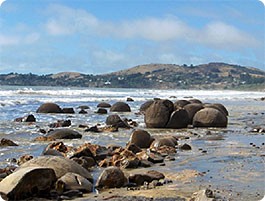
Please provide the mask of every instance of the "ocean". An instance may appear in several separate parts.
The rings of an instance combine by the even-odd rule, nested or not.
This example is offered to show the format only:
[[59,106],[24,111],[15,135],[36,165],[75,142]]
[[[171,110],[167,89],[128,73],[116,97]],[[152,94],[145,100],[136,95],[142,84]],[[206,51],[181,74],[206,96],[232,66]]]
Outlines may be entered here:
[[[99,124],[104,126],[107,115],[100,115],[95,113],[98,103],[104,101],[112,104],[118,101],[125,101],[129,96],[134,102],[127,102],[131,108],[132,112],[119,114],[120,116],[136,121],[139,129],[145,129],[144,116],[138,113],[141,105],[146,101],[155,98],[169,99],[174,102],[179,99],[187,99],[196,98],[205,103],[222,103],[229,110],[229,123],[227,128],[217,129],[213,128],[175,129],[146,129],[153,135],[177,135],[200,136],[201,138],[193,137],[182,142],[192,145],[192,152],[178,152],[175,157],[175,161],[167,162],[165,167],[155,166],[158,171],[172,173],[187,169],[191,169],[200,172],[208,172],[204,176],[194,179],[190,186],[196,189],[208,186],[218,189],[228,198],[232,200],[259,200],[264,194],[264,185],[265,178],[264,169],[264,134],[251,132],[253,128],[264,127],[265,111],[264,102],[260,98],[265,96],[265,92],[220,90],[177,90],[132,89],[82,88],[50,87],[42,87],[0,86],[0,138],[9,138],[19,145],[18,147],[0,147],[0,169],[13,164],[12,158],[18,158],[23,155],[29,154],[35,157],[40,155],[48,142],[34,142],[35,137],[42,136],[40,129],[49,129],[48,125],[57,121],[70,119],[72,123],[71,128],[78,131],[83,135],[82,139],[70,140],[64,140],[65,144],[76,146],[88,142],[104,145],[115,144],[123,146],[128,142],[132,129],[128,130],[121,129],[114,133],[107,132],[99,133],[86,132],[77,126],[81,124],[92,126]],[[75,114],[40,114],[35,112],[39,106],[46,102],[55,102],[62,108],[74,107]],[[15,122],[14,119],[28,115],[33,114],[38,122],[31,124],[27,123]],[[209,130],[212,134],[222,136],[222,140],[211,140],[204,138]],[[78,106],[89,105],[88,114],[78,114]],[[200,153],[201,149],[207,150],[207,154]],[[95,176],[99,170],[95,168]]]

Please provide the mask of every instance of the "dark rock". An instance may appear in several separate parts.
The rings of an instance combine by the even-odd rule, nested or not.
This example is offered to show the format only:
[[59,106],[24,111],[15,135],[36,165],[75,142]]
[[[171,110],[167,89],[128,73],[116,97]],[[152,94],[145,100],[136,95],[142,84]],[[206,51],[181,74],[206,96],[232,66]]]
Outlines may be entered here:
[[153,170],[151,170],[146,173],[142,174],[131,174],[129,177],[129,182],[134,183],[135,183],[139,186],[143,185],[146,182],[150,183],[151,182],[155,180],[165,179],[164,178],[166,177],[163,174],[157,171]]
[[130,143],[132,143],[141,148],[148,148],[152,142],[153,140],[153,139],[149,133],[147,131],[138,129],[139,130],[134,130],[131,135],[130,139]]
[[140,160],[138,158],[134,157],[135,158],[126,158],[122,160],[121,159],[120,166],[125,169],[128,168],[137,168],[139,166]]
[[90,127],[86,129],[85,128],[85,132],[97,132],[95,133],[101,132],[98,128],[97,126],[93,126],[91,127]]
[[103,108],[99,108],[96,112],[96,113],[101,114],[107,114],[107,110]]
[[93,157],[94,159],[94,156],[89,147],[85,146],[82,146],[81,144],[81,146],[77,148],[77,150],[69,157],[72,158],[76,157],[78,158],[84,156],[89,157]]
[[42,155],[46,155],[57,156],[64,157],[64,155],[62,153],[55,149],[49,149],[51,148],[47,149],[44,149],[42,153]]
[[37,137],[32,141],[46,142],[49,141],[55,141],[56,139],[51,137],[41,136]]
[[140,160],[139,166],[142,167],[148,168],[146,167],[151,167],[153,163],[147,160],[142,159],[144,160]]
[[184,109],[179,109],[172,112],[172,113],[168,122],[166,126],[168,128],[175,128],[173,129],[182,128],[186,128],[188,126],[190,119],[189,121],[189,117],[187,111]]
[[171,113],[173,112],[174,106],[172,102],[168,100],[156,100],[158,101],[154,101],[147,109],[145,113],[145,117],[144,119],[145,123],[148,128],[164,128],[169,120]]
[[69,129],[58,129],[53,131],[52,131],[47,134],[47,137],[51,137],[57,139],[73,139],[82,138],[82,135],[76,131]]
[[193,126],[196,127],[227,127],[227,124],[228,120],[224,113],[219,111],[219,110],[212,108],[204,108],[196,113],[194,116],[193,121]]
[[154,153],[150,153],[148,156],[148,161],[152,162],[153,163],[161,163],[165,160],[164,159],[161,155]]
[[126,122],[121,119],[119,115],[115,114],[111,114],[113,115],[109,115],[106,120],[106,124],[109,125],[114,126],[112,127],[123,128],[130,128],[130,127]]
[[17,146],[19,145],[10,140],[5,138],[2,138],[0,142],[0,146]]
[[182,108],[186,105],[191,103],[190,102],[186,100],[177,100],[174,104],[174,108],[177,109]]
[[126,149],[131,151],[135,154],[142,151],[140,147],[133,143],[129,143],[126,147]]
[[197,99],[189,99],[189,102],[192,104],[202,104],[202,101],[201,101]]
[[71,126],[71,120],[59,120],[55,123],[53,123],[49,125],[49,127],[54,128],[63,127],[67,127]]
[[204,108],[202,104],[194,103],[190,103],[192,104],[188,104],[184,106],[184,108],[187,112],[189,117],[189,122],[187,123],[192,124],[193,118],[196,113],[200,110]]
[[191,150],[192,149],[191,146],[185,143],[186,144],[181,145],[179,148],[179,149],[184,150]]
[[113,112],[131,112],[130,106],[126,103],[122,102],[117,102],[111,106],[110,111]]
[[151,149],[157,149],[162,146],[167,146],[175,148],[176,143],[177,143],[176,139],[175,139],[172,137],[165,137],[157,139],[155,141],[154,140],[150,146]]
[[125,100],[128,102],[132,102],[135,101],[131,98],[129,97]]
[[90,107],[85,105],[81,105],[83,106],[78,106],[78,110],[79,109],[83,110],[90,109]]
[[35,119],[34,115],[30,114],[30,115],[24,117],[16,118],[15,121],[18,122],[36,122],[36,117]]
[[83,109],[82,108],[79,112],[79,114],[87,114],[88,112]]
[[207,108],[213,108],[218,110],[222,112],[227,116],[229,115],[228,111],[225,106],[219,103],[216,103],[212,104],[205,104],[204,107]]
[[16,171],[8,176],[0,182],[0,188],[1,193],[5,195],[8,199],[13,200],[20,200],[25,199],[31,196],[47,196],[51,190],[52,186],[56,180],[56,176],[54,170],[50,168],[46,167],[23,167],[25,168],[20,168]]
[[38,108],[36,112],[39,113],[62,113],[62,110],[57,104],[53,103],[45,103],[43,104]]
[[57,180],[56,184],[55,184],[57,192],[62,192],[72,190],[79,190],[87,193],[92,192],[93,188],[93,184],[90,181],[83,177],[78,174],[69,172],[70,173],[67,173]]
[[70,114],[74,114],[75,112],[73,108],[63,108],[62,111],[63,113]]
[[81,166],[79,165],[75,162],[69,159],[57,156],[39,156],[41,157],[34,158],[31,160],[21,165],[20,168],[29,167],[43,167],[50,168],[54,170],[57,178],[59,178],[66,174],[66,173],[71,172],[78,174],[86,178],[90,181],[93,182],[93,178],[89,172]]
[[127,183],[127,179],[124,174],[121,170],[120,168],[116,167],[109,167],[105,169],[104,169],[100,176],[99,177],[96,183],[96,187],[99,188],[118,188],[122,187]]
[[145,112],[150,105],[154,102],[154,100],[150,100],[148,101],[147,101],[141,105],[139,110],[140,110],[141,113],[145,113]]
[[104,108],[109,108],[112,106],[110,104],[105,102],[102,102],[98,104],[97,107]]

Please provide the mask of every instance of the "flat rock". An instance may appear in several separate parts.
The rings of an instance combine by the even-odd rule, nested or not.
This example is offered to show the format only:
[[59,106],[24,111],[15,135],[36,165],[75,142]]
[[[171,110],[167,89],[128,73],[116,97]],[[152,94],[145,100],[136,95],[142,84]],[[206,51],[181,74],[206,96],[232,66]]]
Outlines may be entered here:
[[82,136],[79,132],[69,129],[57,129],[53,131],[52,131],[47,134],[47,137],[51,137],[55,139],[75,139],[82,138]]

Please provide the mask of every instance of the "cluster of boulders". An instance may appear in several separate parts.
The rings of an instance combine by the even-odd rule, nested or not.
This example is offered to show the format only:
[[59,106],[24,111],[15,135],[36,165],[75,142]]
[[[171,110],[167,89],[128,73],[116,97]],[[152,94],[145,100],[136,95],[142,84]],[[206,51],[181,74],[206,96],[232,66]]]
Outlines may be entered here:
[[199,100],[195,99],[189,100],[179,100],[174,103],[169,100],[162,100],[158,99],[145,102],[140,108],[140,111],[145,115],[144,119],[145,123],[148,128],[175,128],[173,129],[182,128],[187,128],[190,124],[194,127],[227,127],[228,119],[228,112],[226,108],[222,104],[218,103],[213,104],[207,103],[203,103]]
[[[45,148],[40,156],[36,158],[30,155],[21,156],[18,160],[13,159],[19,165],[0,169],[0,194],[4,199],[17,200],[32,197],[43,197],[51,199],[68,199],[81,196],[85,192],[92,192],[94,188],[100,189],[105,188],[113,188],[137,186],[152,183],[158,185],[158,181],[165,178],[163,174],[153,170],[137,174],[126,175],[123,170],[128,168],[149,167],[156,163],[164,166],[166,160],[174,160],[175,153],[179,150],[192,150],[191,146],[187,144],[178,144],[182,137],[170,136],[152,136],[149,132],[139,129],[134,129],[131,134],[130,139],[125,147],[115,145],[103,146],[97,144],[85,143],[77,147],[70,146],[65,144],[61,139],[78,139],[82,138],[82,134],[69,128],[52,129],[54,128],[71,126],[71,120],[60,120],[49,125],[50,131],[40,130],[43,135],[35,139],[35,141],[45,141],[49,143]],[[169,100],[154,99],[145,103],[141,106],[140,111],[144,116],[144,120],[147,128],[187,128],[190,124],[194,127],[226,127],[228,113],[225,107],[220,104],[207,104],[195,99],[191,100],[179,100],[174,103]],[[85,128],[84,132],[90,132],[115,131],[119,128],[131,129],[137,126],[137,122],[127,118],[122,119],[116,112],[131,112],[130,106],[124,102],[118,102],[112,105],[106,102],[102,102],[97,105],[98,109],[97,113],[106,115],[108,107],[111,113],[106,119],[106,126],[100,129],[97,125],[90,127],[83,125],[79,125],[79,128]],[[54,103],[45,103],[37,109],[37,113],[75,113],[74,108],[60,108],[60,106]],[[94,167],[99,167],[104,168],[101,174],[95,183],[90,171]],[[20,122],[35,122],[36,120],[33,114],[14,120]],[[19,146],[10,140],[2,138],[0,146]],[[89,107],[85,106],[79,106],[79,113],[85,113]],[[134,101],[128,98],[127,101]]]

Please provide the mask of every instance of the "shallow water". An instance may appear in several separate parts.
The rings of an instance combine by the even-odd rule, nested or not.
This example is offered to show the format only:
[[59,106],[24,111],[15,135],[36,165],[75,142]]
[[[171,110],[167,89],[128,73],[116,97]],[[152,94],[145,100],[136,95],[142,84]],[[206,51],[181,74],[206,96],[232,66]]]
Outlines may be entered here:
[[[212,103],[216,102],[224,104],[227,108],[229,112],[229,124],[227,128],[223,129],[184,129],[178,130],[170,129],[166,130],[160,129],[148,129],[152,135],[182,135],[189,136],[191,139],[179,141],[182,143],[189,143],[192,147],[192,151],[179,151],[175,156],[175,161],[166,162],[166,166],[155,166],[151,168],[164,172],[173,174],[183,170],[188,169],[195,170],[204,174],[193,179],[188,185],[197,189],[202,189],[210,186],[218,191],[229,200],[260,200],[264,194],[265,178],[264,154],[265,156],[264,135],[260,133],[251,133],[250,130],[256,126],[262,126],[264,129],[265,109],[265,102],[259,99],[265,95],[261,92],[217,91],[167,90],[133,89],[98,89],[76,88],[42,87],[20,87],[0,86],[0,138],[8,138],[20,145],[17,147],[0,147],[0,168],[8,165],[11,158],[17,158],[21,155],[28,154],[35,156],[39,156],[48,142],[32,142],[33,139],[42,135],[39,131],[40,128],[48,129],[48,125],[55,122],[60,119],[70,119],[72,122],[72,128],[83,134],[82,140],[64,140],[65,144],[72,145],[78,145],[87,142],[96,143],[101,145],[116,144],[124,146],[129,139],[132,130],[125,130],[121,129],[116,133],[100,133],[84,132],[83,129],[78,128],[78,124],[85,124],[91,126],[98,124],[104,125],[107,115],[103,115],[95,114],[97,104],[103,100],[112,104],[118,101],[125,101],[127,97],[133,98],[135,102],[128,102],[132,110],[131,113],[118,114],[124,117],[131,118],[139,123],[139,128],[145,129],[143,115],[136,115],[141,104],[155,97],[166,98],[171,100],[195,98]],[[43,102],[54,102],[58,104],[62,107],[74,107],[76,114],[40,114],[34,113]],[[13,122],[15,118],[24,116],[33,113],[37,120],[37,122],[33,124]],[[221,135],[224,140],[210,140],[206,134],[210,130],[213,135]],[[77,114],[80,105],[86,105],[90,107],[87,114]],[[96,168],[93,173],[96,178],[100,170]],[[254,143],[255,147],[249,144]],[[206,149],[206,153],[201,152]],[[181,188],[185,188],[184,184]]]

